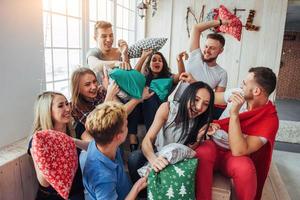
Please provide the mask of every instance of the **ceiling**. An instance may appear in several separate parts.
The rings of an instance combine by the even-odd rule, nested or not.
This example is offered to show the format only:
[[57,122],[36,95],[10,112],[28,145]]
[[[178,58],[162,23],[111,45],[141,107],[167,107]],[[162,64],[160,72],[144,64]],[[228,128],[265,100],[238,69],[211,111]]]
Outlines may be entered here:
[[300,0],[289,0],[288,3],[287,15],[285,29],[287,31],[295,31],[300,32]]

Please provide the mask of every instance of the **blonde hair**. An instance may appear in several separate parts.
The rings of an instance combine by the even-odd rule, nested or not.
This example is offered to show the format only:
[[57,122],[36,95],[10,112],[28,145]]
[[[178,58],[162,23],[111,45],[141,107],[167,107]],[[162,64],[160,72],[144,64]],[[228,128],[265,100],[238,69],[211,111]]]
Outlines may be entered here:
[[[39,95],[35,103],[34,114],[33,130],[32,132],[33,134],[37,131],[52,129],[54,128],[54,125],[52,119],[52,105],[54,97],[59,95],[65,97],[62,93],[61,93],[49,91],[43,93]],[[67,132],[66,134],[70,135],[75,138],[75,133],[71,123],[70,121],[67,125]]]
[[71,98],[72,106],[78,106],[79,103],[80,105],[79,95],[80,97],[80,79],[83,75],[88,74],[90,74],[96,77],[95,73],[90,69],[85,67],[79,67],[79,68],[75,70],[72,74],[71,79]]
[[102,104],[97,106],[88,116],[85,124],[86,128],[86,130],[89,134],[93,136],[97,144],[101,145],[105,145],[110,143],[113,139],[115,135],[119,134],[122,130],[122,126],[123,126],[127,117],[127,114],[125,109],[123,105],[119,103],[110,101],[112,102],[106,102]]
[[105,29],[113,27],[111,26],[113,25],[109,22],[105,21],[98,21],[95,23],[94,30],[94,37],[97,37],[98,32],[96,31],[99,29]]

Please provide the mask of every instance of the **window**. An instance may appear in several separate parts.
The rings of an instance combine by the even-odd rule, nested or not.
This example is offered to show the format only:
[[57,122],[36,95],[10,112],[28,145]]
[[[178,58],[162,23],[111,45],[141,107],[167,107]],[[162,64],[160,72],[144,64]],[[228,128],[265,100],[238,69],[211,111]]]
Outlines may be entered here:
[[116,39],[123,39],[129,43],[130,44],[131,44],[136,40],[135,35],[135,23],[136,25],[135,16],[135,9],[136,7],[134,3],[136,1],[128,0],[118,0],[117,3],[117,13],[121,13],[121,15],[117,15],[116,26],[116,30],[117,36],[116,34]]
[[124,39],[131,45],[136,39],[136,0],[43,0],[44,51],[45,55],[46,89],[51,90],[59,91],[69,98],[70,96],[69,88],[70,82],[69,80],[72,73],[79,63],[81,65],[85,64],[85,56],[88,49],[97,46],[93,38],[94,30],[94,25],[97,20],[103,20],[111,22],[113,26],[113,30],[115,34],[115,43],[120,39]]

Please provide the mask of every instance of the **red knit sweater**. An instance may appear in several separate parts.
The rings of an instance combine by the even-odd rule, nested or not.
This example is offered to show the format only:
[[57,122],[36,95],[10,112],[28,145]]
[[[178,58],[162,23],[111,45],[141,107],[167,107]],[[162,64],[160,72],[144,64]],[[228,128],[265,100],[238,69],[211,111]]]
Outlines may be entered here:
[[[256,200],[259,200],[261,197],[264,184],[267,177],[271,161],[272,156],[272,152],[275,139],[279,126],[279,122],[276,109],[270,100],[267,104],[261,107],[254,109],[250,111],[244,112],[239,115],[242,133],[245,134],[255,136],[260,136],[265,138],[269,141],[264,145],[257,151],[251,154],[250,156],[253,161],[256,168],[257,176],[257,187]],[[213,122],[220,124],[221,128],[227,132],[229,127],[229,117],[221,120],[216,120]]]

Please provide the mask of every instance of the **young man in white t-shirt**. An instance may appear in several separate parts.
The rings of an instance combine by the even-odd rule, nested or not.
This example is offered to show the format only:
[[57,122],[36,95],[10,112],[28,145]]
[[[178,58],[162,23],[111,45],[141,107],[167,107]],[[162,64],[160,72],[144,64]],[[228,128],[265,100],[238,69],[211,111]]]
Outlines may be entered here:
[[[216,20],[200,23],[193,26],[191,33],[189,49],[190,54],[186,66],[186,72],[181,74],[180,79],[187,83],[191,83],[197,81],[201,81],[205,82],[211,86],[216,92],[224,92],[226,88],[227,84],[227,72],[223,68],[218,65],[216,61],[218,57],[222,52],[225,44],[225,40],[223,36],[219,34],[215,33],[208,34],[205,43],[204,49],[200,50],[200,37],[202,32],[210,28],[219,26],[223,24],[228,24],[228,21]],[[175,95],[176,100],[176,96],[180,96],[188,84],[181,84],[178,89]]]

